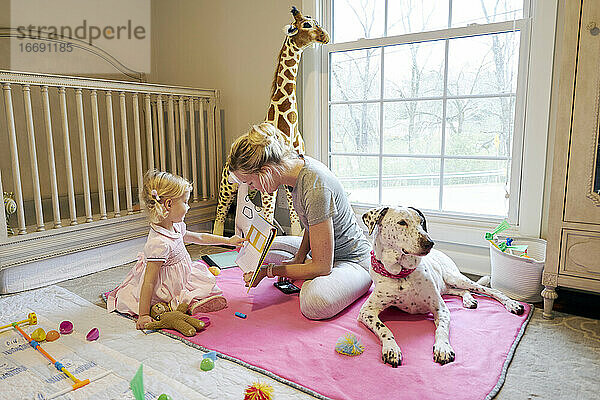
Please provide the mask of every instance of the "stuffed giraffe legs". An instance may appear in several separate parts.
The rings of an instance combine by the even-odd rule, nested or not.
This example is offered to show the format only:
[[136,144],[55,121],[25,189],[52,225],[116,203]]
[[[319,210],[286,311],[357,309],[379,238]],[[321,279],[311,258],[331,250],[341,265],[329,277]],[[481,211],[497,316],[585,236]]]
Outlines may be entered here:
[[290,190],[286,187],[285,189],[286,195],[288,201],[288,205],[290,213],[290,224],[292,235],[297,236],[302,236],[302,228],[300,224],[299,218],[293,207],[293,200],[292,195]]
[[229,163],[226,163],[223,169],[221,183],[219,189],[219,193],[215,219],[213,227],[213,234],[223,236],[224,230],[224,225],[227,213],[236,195],[238,188],[238,184],[229,182]]

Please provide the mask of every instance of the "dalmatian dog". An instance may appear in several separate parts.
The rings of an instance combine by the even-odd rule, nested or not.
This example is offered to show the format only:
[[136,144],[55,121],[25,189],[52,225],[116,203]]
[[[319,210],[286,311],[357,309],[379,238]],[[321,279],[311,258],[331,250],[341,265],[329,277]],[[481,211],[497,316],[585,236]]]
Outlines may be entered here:
[[469,291],[478,292],[489,296],[502,303],[507,310],[520,316],[524,311],[523,305],[509,298],[497,290],[483,286],[462,275],[454,262],[442,252],[432,249],[434,244],[427,231],[425,218],[421,211],[411,207],[383,207],[369,210],[362,218],[369,231],[369,236],[375,231],[371,261],[370,274],[375,284],[375,288],[360,310],[358,320],[364,324],[379,337],[382,347],[382,361],[395,367],[402,363],[401,350],[392,333],[379,318],[379,314],[386,308],[393,306],[411,314],[432,313],[436,327],[433,351],[433,360],[442,365],[452,362],[455,358],[455,353],[449,342],[450,313],[442,297],[443,294],[462,296],[464,308],[477,308],[477,301]]

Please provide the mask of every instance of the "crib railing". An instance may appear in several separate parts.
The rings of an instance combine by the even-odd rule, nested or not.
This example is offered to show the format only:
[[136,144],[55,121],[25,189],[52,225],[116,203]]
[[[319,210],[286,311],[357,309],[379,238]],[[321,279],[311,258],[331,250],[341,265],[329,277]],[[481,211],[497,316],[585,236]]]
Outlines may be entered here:
[[141,83],[4,71],[0,70],[3,105],[0,109],[0,161],[0,194],[12,191],[17,214],[10,216],[8,224],[15,230],[15,236],[9,235],[4,206],[0,210],[0,244],[40,235],[35,232],[64,229],[74,225],[88,224],[92,227],[103,220],[123,218],[139,213],[143,174],[147,169],[156,168],[177,173],[192,181],[191,210],[215,205],[222,162],[222,145],[219,100],[219,91]]

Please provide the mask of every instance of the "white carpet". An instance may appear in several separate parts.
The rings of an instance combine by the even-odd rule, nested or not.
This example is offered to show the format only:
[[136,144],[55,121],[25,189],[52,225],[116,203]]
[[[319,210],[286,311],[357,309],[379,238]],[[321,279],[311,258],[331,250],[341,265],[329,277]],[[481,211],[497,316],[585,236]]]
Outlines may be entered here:
[[[115,373],[74,392],[68,397],[64,396],[60,399],[122,399],[133,398],[128,386],[140,363],[144,363],[144,382],[148,395],[145,399],[153,399],[162,393],[167,393],[174,399],[242,399],[245,388],[256,381],[266,382],[274,387],[274,398],[294,400],[307,399],[312,397],[255,372],[225,360],[218,359],[212,371],[204,372],[199,369],[202,352],[158,333],[146,335],[136,330],[132,322],[97,306],[61,287],[52,286],[19,294],[0,298],[0,326],[27,318],[28,312],[35,312],[40,318],[40,326],[47,330],[58,329],[60,322],[67,319],[75,324],[74,334],[61,336],[57,342],[41,344],[51,354],[64,355],[66,359],[72,360],[75,368],[81,367],[82,372],[76,375],[79,380],[95,375],[105,369],[112,369]],[[5,354],[17,336],[9,329],[0,334],[0,379],[4,369],[15,363],[17,353],[26,354],[27,363],[36,364],[35,360],[42,360],[25,375],[6,376],[10,382],[0,380],[1,391],[0,399],[33,398],[41,386],[46,395],[68,385],[64,379],[50,387],[44,380],[54,381],[49,377],[59,375],[40,354],[31,348],[10,354]],[[85,336],[92,327],[97,327],[100,332],[99,341],[91,343],[85,340]],[[37,379],[35,386],[28,383],[28,379]],[[85,365],[91,366],[90,362],[96,364],[88,369]],[[25,330],[32,333],[33,327]]]

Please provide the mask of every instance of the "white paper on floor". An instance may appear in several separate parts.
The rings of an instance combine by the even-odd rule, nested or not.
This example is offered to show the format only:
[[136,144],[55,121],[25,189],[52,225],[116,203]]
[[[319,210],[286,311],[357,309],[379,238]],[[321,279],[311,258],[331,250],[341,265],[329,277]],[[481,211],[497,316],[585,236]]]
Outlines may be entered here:
[[[72,334],[62,336],[55,342],[41,342],[41,347],[52,357],[58,361],[79,380],[89,379],[94,381],[83,387],[59,397],[61,399],[135,399],[128,384],[139,366],[139,362],[116,352],[97,342],[87,342],[84,334],[75,330]],[[74,383],[64,373],[60,372],[39,352],[29,345],[23,336],[12,327],[0,331],[0,399],[12,400],[17,399],[46,399],[57,393],[69,388]],[[157,399],[160,394],[167,393],[173,398],[197,398],[201,399],[205,397],[145,365],[144,370],[145,400]],[[58,330],[58,325],[38,315],[38,325],[19,325],[29,336],[36,328],[42,328],[46,332],[50,330]],[[23,320],[28,315],[3,315],[0,326],[14,321]],[[109,374],[97,380],[92,380],[112,368],[118,368]]]

